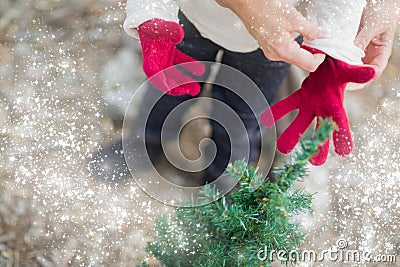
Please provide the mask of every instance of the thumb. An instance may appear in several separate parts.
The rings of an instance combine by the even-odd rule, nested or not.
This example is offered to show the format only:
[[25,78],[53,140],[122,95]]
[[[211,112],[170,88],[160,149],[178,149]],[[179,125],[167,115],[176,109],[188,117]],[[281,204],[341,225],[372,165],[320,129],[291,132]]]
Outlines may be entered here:
[[373,29],[369,27],[363,27],[359,32],[356,37],[354,41],[355,46],[356,46],[363,50],[364,51],[367,47],[373,38],[375,34]]
[[298,11],[296,14],[294,14],[293,30],[299,33],[305,38],[309,40],[312,40],[321,38],[325,38],[329,37],[329,32],[320,28],[312,23],[301,15]]

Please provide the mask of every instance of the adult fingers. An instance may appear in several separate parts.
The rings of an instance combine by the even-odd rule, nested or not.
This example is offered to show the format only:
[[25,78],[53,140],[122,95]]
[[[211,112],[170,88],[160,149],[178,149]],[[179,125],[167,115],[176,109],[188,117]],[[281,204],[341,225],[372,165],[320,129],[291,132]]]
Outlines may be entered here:
[[355,46],[356,46],[363,50],[364,51],[370,43],[374,36],[375,36],[379,33],[376,33],[376,29],[373,27],[362,27],[358,34],[357,35],[354,41]]
[[392,41],[393,38],[395,33],[395,28],[384,24],[374,23],[376,24],[369,23],[363,25],[355,38],[354,43],[354,44],[360,48],[364,51],[365,51],[372,41],[374,43],[376,42],[378,45]]
[[375,78],[379,78],[380,77],[387,66],[389,61],[390,55],[391,53],[387,51],[382,51],[382,52],[376,55],[373,59],[373,60],[368,63],[374,68],[375,72]]
[[288,42],[284,43],[280,46],[276,52],[277,56],[282,60],[295,65],[301,68],[310,72],[315,71],[318,67],[325,59],[325,54],[313,54],[306,50],[300,47],[300,45],[292,39],[289,39]]
[[295,12],[291,12],[292,15],[290,19],[291,21],[292,26],[292,30],[299,33],[305,38],[309,40],[312,40],[322,38],[328,38],[329,34],[327,30],[322,29],[319,27],[315,25],[302,16],[301,13],[296,10],[293,11]]
[[383,33],[378,36],[379,37],[374,37],[371,42],[367,47],[365,51],[366,55],[363,60],[365,64],[369,64],[375,69],[376,75],[375,77],[380,77],[387,65],[392,52],[393,41],[395,34],[395,30],[390,30]]

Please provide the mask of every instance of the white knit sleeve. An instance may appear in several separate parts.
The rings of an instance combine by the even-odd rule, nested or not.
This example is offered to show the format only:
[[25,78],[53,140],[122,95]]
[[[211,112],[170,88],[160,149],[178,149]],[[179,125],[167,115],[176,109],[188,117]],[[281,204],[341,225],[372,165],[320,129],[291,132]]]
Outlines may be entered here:
[[306,18],[315,24],[330,32],[330,37],[327,39],[319,39],[311,41],[305,40],[304,44],[308,46],[316,48],[323,51],[334,58],[341,60],[349,64],[356,65],[361,65],[362,63],[361,59],[364,57],[364,52],[359,48],[354,45],[354,40],[357,34],[362,15],[363,10],[366,5],[366,0],[308,0],[307,5],[304,10]]
[[126,7],[126,18],[123,25],[124,30],[132,37],[138,38],[138,33],[136,28],[141,24],[145,22],[154,18],[158,18],[170,21],[178,22],[178,6],[175,2],[175,0],[127,0]]

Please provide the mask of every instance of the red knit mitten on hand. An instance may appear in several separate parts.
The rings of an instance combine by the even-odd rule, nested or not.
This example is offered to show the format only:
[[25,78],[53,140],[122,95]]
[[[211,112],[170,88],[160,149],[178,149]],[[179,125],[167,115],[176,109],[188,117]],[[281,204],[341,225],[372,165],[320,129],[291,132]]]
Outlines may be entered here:
[[[302,84],[300,89],[295,92],[287,98],[275,104],[268,110],[261,115],[261,121],[266,126],[271,126],[286,114],[298,108],[299,112],[295,119],[277,140],[277,147],[279,151],[286,154],[294,148],[305,131],[317,116],[326,117],[331,117],[340,130],[333,132],[333,140],[335,148],[335,152],[341,156],[346,156],[352,152],[353,144],[348,119],[343,104],[345,88],[348,82],[361,83],[365,83],[374,78],[375,72],[372,67],[364,66],[354,66],[326,55],[324,62],[319,66],[317,70],[309,75]],[[329,147],[329,139],[319,149],[319,153],[313,157],[310,161],[313,165],[322,165],[327,159]],[[307,47],[303,47],[314,54],[323,52],[319,50]]]
[[193,64],[181,66],[198,77],[206,71],[204,65],[187,55],[176,49],[176,45],[183,41],[184,32],[181,26],[177,23],[160,19],[153,19],[140,25],[138,29],[142,49],[143,59],[143,69],[147,77],[150,78],[155,75],[150,81],[153,86],[170,95],[179,95],[188,94],[194,96],[200,92],[200,85],[191,78],[180,71],[175,67],[171,67],[175,64],[193,62]]

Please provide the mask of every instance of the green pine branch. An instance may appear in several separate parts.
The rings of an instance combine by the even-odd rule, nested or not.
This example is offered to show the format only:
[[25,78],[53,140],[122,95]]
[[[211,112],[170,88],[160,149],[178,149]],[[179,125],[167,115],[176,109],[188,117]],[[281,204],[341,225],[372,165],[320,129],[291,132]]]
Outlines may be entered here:
[[[245,161],[237,161],[228,167],[227,173],[238,180],[239,188],[229,195],[205,205],[189,208],[177,208],[173,216],[162,216],[155,222],[154,240],[148,243],[147,250],[159,260],[164,266],[213,266],[269,266],[271,262],[267,261],[261,262],[256,255],[260,249],[290,251],[299,248],[304,238],[304,234],[299,230],[299,226],[291,220],[292,216],[312,211],[311,209],[313,195],[308,193],[303,189],[292,189],[293,184],[297,181],[302,181],[307,175],[306,167],[310,158],[318,152],[318,149],[337,127],[329,119],[321,120],[320,126],[313,137],[305,137],[300,142],[300,149],[293,154],[291,162],[275,170],[277,181],[273,182],[268,178],[263,181],[263,175],[258,173],[256,168],[248,167]],[[201,193],[201,197],[210,200],[215,200],[218,196],[217,190],[207,185]]]

